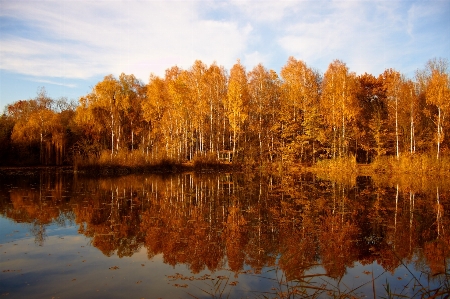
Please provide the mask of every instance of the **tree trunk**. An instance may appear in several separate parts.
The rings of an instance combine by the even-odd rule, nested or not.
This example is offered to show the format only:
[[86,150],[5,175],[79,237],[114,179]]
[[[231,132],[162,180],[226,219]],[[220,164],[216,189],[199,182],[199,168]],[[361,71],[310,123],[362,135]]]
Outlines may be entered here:
[[439,160],[440,149],[441,135],[441,110],[439,106],[438,109],[438,116],[437,133],[437,160]]
[[399,145],[398,128],[398,99],[396,95],[395,100],[395,116],[396,134],[396,155],[397,161],[399,158]]
[[41,131],[40,136],[40,163],[43,164],[43,134]]
[[133,127],[133,123],[131,120],[131,136],[132,134],[131,139],[132,151],[133,153],[134,147],[134,132]]
[[114,151],[114,117],[111,113],[111,160],[112,162]]

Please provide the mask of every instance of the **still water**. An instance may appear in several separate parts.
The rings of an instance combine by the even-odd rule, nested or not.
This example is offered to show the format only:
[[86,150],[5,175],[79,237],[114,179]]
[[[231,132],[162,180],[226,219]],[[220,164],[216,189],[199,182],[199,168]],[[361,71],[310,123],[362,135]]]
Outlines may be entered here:
[[332,180],[308,174],[277,176],[261,176],[235,173],[152,175],[134,175],[110,178],[92,178],[69,174],[44,172],[36,175],[22,176],[5,176],[0,178],[0,297],[11,298],[279,298],[353,298],[448,297],[450,289],[450,185],[445,179],[413,178],[384,179],[367,177]]

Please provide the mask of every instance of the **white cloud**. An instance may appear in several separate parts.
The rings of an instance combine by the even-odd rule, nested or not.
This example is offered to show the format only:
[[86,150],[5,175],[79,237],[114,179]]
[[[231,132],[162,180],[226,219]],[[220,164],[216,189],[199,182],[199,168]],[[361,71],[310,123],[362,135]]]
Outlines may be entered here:
[[258,1],[252,0],[234,0],[230,3],[243,13],[246,18],[259,22],[274,22],[282,20],[289,11],[290,10],[306,3],[304,2],[291,0],[289,1],[284,1],[262,0]]
[[84,78],[111,73],[117,75],[123,72],[132,73],[146,82],[151,71],[162,76],[165,69],[175,65],[187,68],[198,58],[208,64],[216,61],[221,64],[234,62],[244,50],[249,32],[247,27],[242,28],[236,23],[228,21],[201,20],[197,12],[201,2],[123,1],[94,2],[88,1],[46,1],[18,2],[6,4],[1,16],[15,17],[17,21],[33,27],[31,35],[19,36],[13,32],[0,39],[2,45],[0,52],[3,69],[19,73],[36,76],[76,78]]
[[294,21],[286,29],[278,40],[279,45],[288,53],[295,56],[313,66],[318,66],[321,71],[325,71],[329,63],[335,59],[339,59],[345,62],[351,70],[359,74],[366,72],[376,75],[381,72],[387,67],[396,67],[395,63],[405,49],[401,45],[409,38],[407,34],[408,26],[406,19],[406,10],[397,2],[392,3],[388,2],[333,1],[328,3],[326,7],[319,12],[317,7],[303,13],[311,17]]

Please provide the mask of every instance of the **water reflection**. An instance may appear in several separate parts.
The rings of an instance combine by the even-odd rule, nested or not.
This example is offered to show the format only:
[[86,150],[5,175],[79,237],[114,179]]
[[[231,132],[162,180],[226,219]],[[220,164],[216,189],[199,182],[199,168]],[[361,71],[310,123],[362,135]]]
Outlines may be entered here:
[[[272,268],[281,286],[264,293],[279,296],[300,295],[302,290],[309,294],[328,295],[333,291],[353,293],[355,289],[336,287],[353,266],[377,264],[392,274],[402,267],[410,272],[408,281],[403,282],[403,294],[422,296],[426,295],[447,294],[450,289],[449,282],[450,235],[449,230],[450,188],[444,180],[430,181],[419,186],[415,180],[383,182],[377,178],[359,177],[346,181],[320,179],[311,174],[271,177],[237,174],[185,174],[160,176],[154,175],[94,179],[90,178],[43,174],[23,179],[8,178],[2,186],[0,201],[0,211],[3,216],[20,223],[29,223],[37,244],[42,245],[46,242],[46,228],[49,224],[62,226],[73,223],[78,227],[78,233],[88,237],[91,245],[97,248],[106,256],[130,257],[145,250],[148,260],[162,255],[164,263],[174,266],[182,264],[187,266],[191,274],[198,274],[206,270],[214,273],[224,269],[232,272],[237,282],[241,273],[250,273],[263,277]],[[366,271],[377,286],[378,295],[385,296],[399,278],[391,277],[393,281],[377,280],[375,274]]]

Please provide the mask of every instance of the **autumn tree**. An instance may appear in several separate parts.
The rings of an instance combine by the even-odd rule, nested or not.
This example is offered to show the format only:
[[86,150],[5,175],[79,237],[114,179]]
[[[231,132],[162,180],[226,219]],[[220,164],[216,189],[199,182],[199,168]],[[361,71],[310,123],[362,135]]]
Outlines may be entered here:
[[5,113],[0,116],[0,164],[6,164],[10,163],[13,157],[12,153],[11,142],[11,136],[14,126],[14,120]]
[[119,136],[118,128],[120,103],[119,102],[119,84],[116,78],[112,74],[104,77],[103,81],[97,83],[93,89],[92,94],[86,98],[90,99],[89,108],[94,110],[95,117],[103,121],[105,127],[109,127],[111,155],[111,161],[114,155],[114,148],[119,149],[119,145],[117,141],[115,144],[115,137]]
[[357,121],[359,130],[358,139],[359,146],[365,153],[365,162],[369,163],[371,154],[375,154],[379,157],[384,151],[384,144],[383,137],[386,131],[387,113],[387,107],[386,103],[385,90],[383,87],[383,82],[378,78],[370,74],[365,73],[365,74],[358,76],[358,88],[357,97],[360,108],[360,116]]
[[287,137],[291,140],[291,146],[295,149],[300,149],[302,161],[304,156],[305,145],[310,145],[312,161],[314,161],[315,149],[314,143],[319,139],[319,110],[320,82],[321,78],[317,72],[310,68],[303,62],[290,57],[287,63],[281,70],[281,75],[283,82],[282,87],[283,114],[287,117],[286,122],[287,127],[285,131],[289,132]]
[[145,92],[144,85],[132,75],[126,75],[122,73],[117,80],[113,75],[108,75],[100,82],[95,85],[91,93],[81,98],[80,103],[81,108],[77,110],[77,120],[87,128],[91,127],[91,129],[100,130],[99,134],[108,134],[110,137],[110,159],[112,160],[114,156],[122,147],[134,149],[134,136],[141,131],[140,125],[142,122],[141,102],[145,99]]
[[165,82],[166,81],[170,106],[165,122],[168,126],[166,131],[167,135],[165,139],[166,143],[165,145],[171,159],[180,159],[183,157],[193,157],[196,144],[195,141],[193,116],[194,118],[194,104],[190,99],[189,84],[188,86],[189,73],[176,66],[166,70]]
[[400,156],[399,141],[399,111],[403,106],[401,94],[401,88],[403,81],[402,75],[398,72],[392,69],[387,69],[380,75],[382,79],[384,86],[386,94],[388,106],[390,111],[389,114],[394,121],[395,125],[395,155],[398,161]]
[[435,59],[428,61],[424,70],[417,72],[416,76],[421,89],[425,91],[425,93],[427,104],[434,106],[437,111],[437,115],[433,118],[436,126],[436,138],[437,152],[436,157],[439,161],[440,153],[440,148],[441,144],[444,139],[443,123],[445,118],[445,115],[448,111],[450,107],[449,101],[450,95],[450,80],[448,72],[448,61],[444,59]]
[[331,128],[333,133],[332,148],[332,157],[336,159],[336,156],[342,157],[346,154],[349,143],[349,129],[354,123],[359,111],[355,101],[356,77],[354,73],[350,73],[346,64],[338,60],[334,60],[329,66],[325,73],[322,85],[321,102],[321,108],[325,121]]
[[[153,155],[154,151],[158,155],[158,143],[162,138],[163,130],[162,132],[161,122],[165,114],[169,108],[168,97],[165,81],[161,78],[152,74],[149,82],[147,86],[147,98],[141,103],[142,107],[143,119],[147,124],[147,142],[143,143],[146,154],[148,156],[149,146]],[[145,133],[143,136],[143,140],[145,140]]]
[[191,112],[193,113],[192,122],[195,133],[195,139],[199,153],[204,153],[205,149],[205,138],[206,124],[210,108],[208,97],[208,84],[206,76],[208,70],[206,65],[197,59],[187,73],[187,81],[186,83],[188,87],[191,104],[196,108]]
[[128,134],[131,134],[131,140],[127,140],[127,143],[131,145],[131,150],[134,151],[135,139],[135,135],[140,133],[143,129],[141,125],[142,123],[142,103],[145,99],[146,96],[144,84],[133,75],[127,75],[123,73],[119,76],[119,83],[120,89],[118,95],[118,99],[120,104],[123,120],[124,118],[123,126],[128,128]]
[[[14,122],[14,127],[11,136],[11,141],[18,144],[22,143],[30,145],[37,142],[39,145],[39,162],[42,164],[62,164],[62,159],[64,147],[66,129],[63,125],[61,115],[64,111],[56,112],[57,107],[53,104],[58,103],[47,95],[46,90],[42,88],[35,99],[31,99],[27,101],[19,101],[13,104],[7,106],[7,113]],[[67,125],[69,121],[67,118],[64,123]],[[66,117],[71,118],[70,112]],[[64,108],[61,102],[65,100],[61,99],[60,104]]]
[[53,113],[50,108],[52,100],[47,95],[45,89],[41,89],[35,99],[24,102],[20,101],[14,105],[9,105],[8,110],[11,116],[17,116],[17,120],[12,133],[12,138],[13,142],[26,142],[30,143],[35,141],[39,141],[39,161],[43,163],[44,147],[43,149],[45,135],[50,131],[51,121],[50,121],[53,117]]
[[74,122],[77,139],[72,150],[77,159],[81,157],[86,158],[90,157],[97,158],[101,150],[101,142],[104,137],[105,129],[98,117],[96,111],[89,105],[94,101],[92,93],[80,98],[78,106],[75,111]]
[[419,97],[417,93],[416,83],[409,79],[405,79],[402,83],[400,92],[402,97],[404,106],[402,110],[404,111],[405,123],[406,130],[409,129],[409,134],[406,135],[409,136],[409,150],[410,154],[415,153],[416,149],[416,127],[419,122],[421,118],[420,104]]
[[274,76],[272,72],[268,70],[261,64],[259,64],[248,74],[249,82],[248,86],[250,98],[249,107],[249,130],[257,136],[257,140],[259,151],[258,160],[262,161],[264,156],[271,151],[270,132],[276,120],[273,114],[273,103],[279,100],[278,92],[277,77]]
[[247,119],[248,115],[247,109],[249,100],[248,83],[247,75],[244,66],[238,61],[231,69],[230,73],[227,96],[224,102],[225,113],[229,121],[230,126],[233,132],[233,147],[232,149],[234,155],[235,153],[239,135],[241,132],[244,121]]
[[226,71],[223,67],[213,63],[208,69],[205,78],[206,82],[208,107],[209,113],[208,117],[209,123],[209,147],[212,152],[221,148],[222,150],[225,148],[226,126],[226,119],[224,115],[223,104],[227,96],[227,76]]

